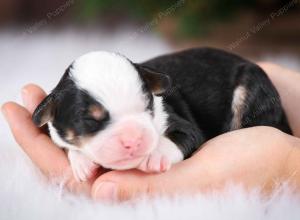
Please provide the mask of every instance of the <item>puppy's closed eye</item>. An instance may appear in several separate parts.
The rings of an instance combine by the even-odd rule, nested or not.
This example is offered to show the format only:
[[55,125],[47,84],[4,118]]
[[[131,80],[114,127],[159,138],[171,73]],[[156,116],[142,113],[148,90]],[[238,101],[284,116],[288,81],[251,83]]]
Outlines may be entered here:
[[102,130],[102,128],[106,126],[106,125],[109,120],[109,114],[101,105],[97,104],[90,104],[82,113],[80,122],[82,126],[81,130],[85,132],[86,134],[91,133],[89,134],[96,132],[100,130]]

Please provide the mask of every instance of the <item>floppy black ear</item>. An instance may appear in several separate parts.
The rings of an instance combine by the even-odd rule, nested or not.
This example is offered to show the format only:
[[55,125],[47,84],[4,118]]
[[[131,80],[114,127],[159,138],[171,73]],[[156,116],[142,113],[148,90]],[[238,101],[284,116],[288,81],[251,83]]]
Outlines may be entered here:
[[32,119],[35,125],[39,127],[41,127],[53,119],[53,115],[55,104],[55,98],[53,94],[51,93],[41,102],[35,110],[32,116]]
[[137,64],[136,65],[136,66],[141,76],[146,83],[147,85],[155,95],[159,95],[163,94],[166,90],[170,88],[171,84],[171,80],[169,76],[163,73],[161,73],[151,68]]

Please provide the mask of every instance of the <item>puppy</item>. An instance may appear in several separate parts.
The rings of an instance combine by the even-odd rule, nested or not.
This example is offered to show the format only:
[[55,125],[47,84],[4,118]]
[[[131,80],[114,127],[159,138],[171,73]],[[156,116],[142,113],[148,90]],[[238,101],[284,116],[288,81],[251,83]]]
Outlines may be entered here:
[[196,48],[158,57],[142,63],[133,63],[125,57],[119,54],[101,51],[89,53],[78,58],[68,67],[59,83],[49,95],[42,101],[33,114],[33,121],[39,128],[47,123],[51,137],[58,146],[68,149],[68,155],[75,178],[79,181],[86,181],[98,166],[119,170],[136,168],[146,172],[162,172],[170,169],[171,165],[191,156],[206,141],[220,134],[237,129],[261,125],[272,126],[287,133],[291,133],[278,93],[262,69],[256,65],[240,57],[220,50],[209,48]]

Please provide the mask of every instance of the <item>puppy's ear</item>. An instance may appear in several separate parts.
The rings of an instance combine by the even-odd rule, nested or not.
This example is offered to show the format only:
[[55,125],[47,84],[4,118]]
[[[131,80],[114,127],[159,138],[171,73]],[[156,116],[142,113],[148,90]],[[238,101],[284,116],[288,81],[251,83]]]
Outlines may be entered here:
[[32,116],[32,119],[35,125],[39,127],[41,127],[53,119],[55,104],[55,97],[53,93],[51,93],[41,102],[35,110]]
[[137,64],[135,64],[135,65],[139,72],[142,78],[146,83],[149,88],[154,94],[155,95],[161,95],[167,90],[171,87],[171,80],[169,76],[163,73],[161,73],[151,68]]

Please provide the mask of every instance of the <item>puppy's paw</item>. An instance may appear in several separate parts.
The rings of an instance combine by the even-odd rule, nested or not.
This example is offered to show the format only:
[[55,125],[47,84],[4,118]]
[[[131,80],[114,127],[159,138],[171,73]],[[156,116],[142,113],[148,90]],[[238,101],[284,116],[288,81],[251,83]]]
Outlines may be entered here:
[[173,164],[183,160],[183,154],[175,144],[169,139],[165,137],[161,137],[160,142],[159,140],[158,146],[152,153],[147,156],[146,157],[139,166],[138,169],[147,172],[155,173],[164,172],[170,169],[172,165]]
[[68,153],[68,157],[70,161],[70,162],[74,177],[75,177],[76,181],[81,182],[86,181],[93,176],[99,166],[99,165],[96,164],[86,156],[79,152],[72,150],[71,149]]
[[165,155],[159,152],[153,152],[145,158],[139,166],[138,169],[148,173],[157,173],[164,172],[170,169],[171,167],[171,162],[169,158]]

